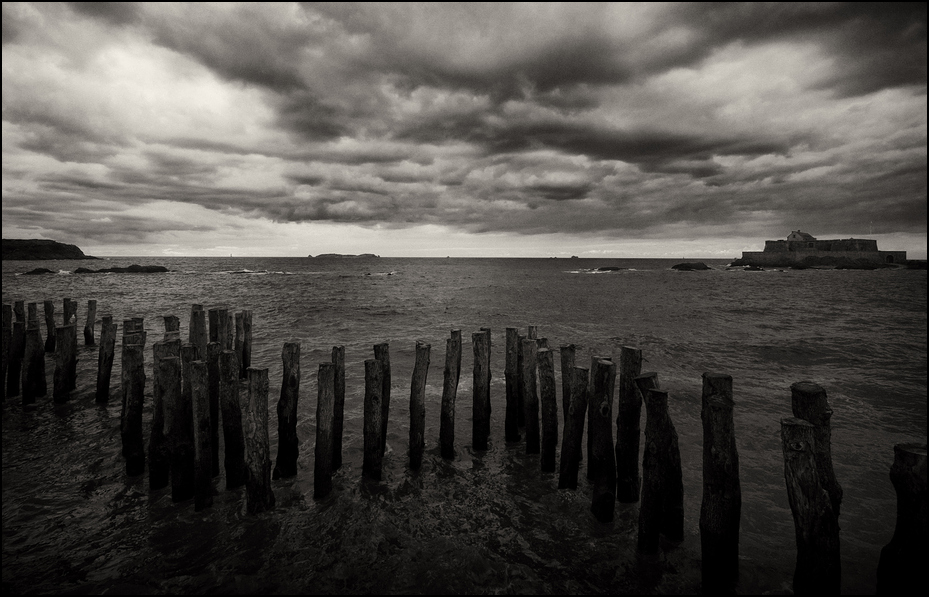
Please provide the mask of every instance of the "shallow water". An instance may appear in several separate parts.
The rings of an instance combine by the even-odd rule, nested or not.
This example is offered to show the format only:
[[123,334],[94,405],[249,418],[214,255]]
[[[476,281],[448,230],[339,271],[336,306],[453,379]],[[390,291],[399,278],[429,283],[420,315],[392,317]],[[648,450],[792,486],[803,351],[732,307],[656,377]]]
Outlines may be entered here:
[[[790,383],[810,379],[826,388],[833,411],[833,461],[845,494],[840,518],[844,593],[873,593],[879,552],[894,532],[896,498],[888,477],[895,443],[926,441],[926,271],[727,271],[720,261],[708,272],[676,272],[663,260],[435,259],[324,260],[178,258],[144,262],[169,266],[171,274],[18,276],[34,267],[69,270],[95,262],[3,262],[3,303],[54,299],[59,318],[63,296],[79,301],[78,324],[82,328],[88,299],[98,300],[97,316],[144,317],[147,334],[146,440],[151,422],[151,344],[163,336],[162,315],[178,314],[185,339],[191,303],[253,310],[255,342],[252,366],[269,368],[272,459],[277,445],[275,406],[281,382],[281,348],[285,341],[300,341],[302,377],[297,431],[301,441],[297,478],[275,481],[276,510],[256,516],[243,515],[244,491],[226,491],[222,474],[215,482],[214,506],[196,514],[190,502],[172,504],[169,489],[150,492],[146,476],[125,477],[119,433],[119,357],[114,366],[110,404],[94,405],[97,348],[80,347],[77,390],[68,404],[55,406],[48,397],[25,410],[17,397],[2,404],[3,592],[98,592],[635,593],[697,593],[700,589],[699,515],[702,481],[701,373],[711,371],[733,375],[742,496],[739,593],[789,591],[795,556],[794,533],[783,477],[778,420],[790,415]],[[618,356],[621,346],[637,346],[670,395],[670,412],[680,438],[685,494],[685,539],[680,545],[664,544],[658,557],[635,553],[638,506],[617,504],[614,523],[598,523],[589,512],[591,488],[582,474],[578,491],[557,490],[557,475],[539,473],[538,458],[503,440],[505,327],[536,325],[552,347],[575,343],[579,365],[593,354]],[[347,387],[343,468],[335,474],[333,495],[313,501],[316,370],[337,343],[345,346]],[[391,417],[382,483],[361,481],[363,361],[373,357],[372,345],[389,340],[392,371]],[[471,332],[493,329],[491,449],[474,454],[471,448]],[[437,449],[445,338],[451,329],[462,329],[464,342],[456,421],[457,459],[444,462]],[[427,452],[420,472],[407,467],[409,388],[417,339],[433,346],[427,384]],[[139,260],[110,258],[104,266],[126,266]],[[628,269],[594,273],[602,265]],[[48,357],[49,389],[54,365]]]

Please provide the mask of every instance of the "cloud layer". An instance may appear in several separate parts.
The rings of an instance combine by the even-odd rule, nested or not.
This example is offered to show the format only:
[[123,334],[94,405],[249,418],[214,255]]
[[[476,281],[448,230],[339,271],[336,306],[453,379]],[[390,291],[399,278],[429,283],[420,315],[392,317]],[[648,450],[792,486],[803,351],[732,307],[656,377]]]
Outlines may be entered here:
[[[542,4],[265,4],[3,3],[3,236],[44,236],[88,246],[171,246],[175,241],[225,247],[228,237],[280,231],[437,230],[466,234],[615,239],[777,238],[798,227],[821,235],[899,234],[925,247],[927,208],[926,5],[796,4]],[[380,253],[404,254],[403,246]]]

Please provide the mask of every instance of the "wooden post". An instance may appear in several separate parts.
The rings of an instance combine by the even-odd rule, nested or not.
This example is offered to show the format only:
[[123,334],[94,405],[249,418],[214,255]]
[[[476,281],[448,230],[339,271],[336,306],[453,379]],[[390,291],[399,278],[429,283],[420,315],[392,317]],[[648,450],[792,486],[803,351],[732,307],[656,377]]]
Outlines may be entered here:
[[568,420],[571,398],[572,376],[575,365],[576,355],[576,348],[574,344],[569,344],[560,346],[562,395],[563,417],[564,421]]
[[136,334],[139,339],[139,343],[144,347],[146,343],[147,333],[144,328],[144,317],[133,317],[132,319],[134,327]]
[[537,353],[541,410],[541,451],[540,466],[542,472],[555,472],[556,462],[556,454],[558,438],[558,415],[553,355],[550,349],[540,349]]
[[87,315],[83,332],[84,333],[85,345],[90,346],[95,345],[95,339],[94,334],[96,318],[96,313],[97,301],[92,299],[88,300]]
[[233,489],[244,485],[246,478],[246,469],[244,460],[245,448],[243,432],[241,407],[239,397],[239,356],[233,351],[226,351],[220,352],[220,382],[219,389],[223,431],[226,479],[226,489]]
[[207,313],[209,328],[208,338],[210,342],[224,343],[226,334],[225,330],[227,309],[215,308],[210,308]]
[[519,398],[517,392],[518,374],[517,370],[518,340],[518,328],[507,327],[506,332],[505,373],[506,401],[505,432],[505,442],[515,442],[521,439],[519,431],[518,420]]
[[389,415],[391,376],[389,349],[388,343],[384,342],[374,346],[374,358],[380,363],[381,367],[382,390],[381,391],[381,406],[382,410],[381,419],[381,453],[382,459],[386,450],[387,434]]
[[98,404],[103,404],[108,403],[112,370],[115,354],[115,345],[117,333],[117,324],[112,322],[112,316],[104,316],[103,318],[99,351],[98,356],[98,367],[95,399]]
[[492,342],[492,337],[491,328],[487,327],[481,327],[480,331],[486,335],[486,344],[487,348],[485,356],[485,365],[487,382],[485,386],[484,395],[484,408],[487,420],[485,432],[489,441],[490,431],[490,421],[492,413],[491,394],[491,385],[493,376],[491,366]]
[[251,365],[252,343],[252,314],[251,310],[242,310],[243,320],[243,331],[242,350],[240,368],[240,374],[244,379],[247,370]]
[[[170,480],[170,466],[171,462],[170,447],[164,431],[165,425],[164,388],[171,382],[164,378],[164,372],[159,366],[159,361],[164,358],[173,357],[179,357],[180,340],[168,342],[162,341],[153,343],[153,404],[151,430],[148,450],[149,472],[149,486],[152,491],[167,487]],[[105,342],[106,330],[105,323],[101,335],[101,343]]]
[[271,486],[271,466],[268,430],[268,369],[248,368],[248,392],[245,407],[244,428],[246,464],[248,472],[246,478],[246,510],[250,515],[272,509],[275,504],[275,499]]
[[410,406],[410,428],[409,437],[410,467],[414,470],[418,470],[421,466],[423,453],[425,445],[425,390],[430,358],[431,345],[417,342],[416,347],[416,358],[411,383]]
[[67,401],[70,397],[71,385],[70,367],[74,361],[72,356],[76,348],[73,342],[75,337],[71,330],[73,326],[63,326],[56,328],[56,351],[55,355],[56,365],[53,381],[53,400],[58,403]]
[[235,336],[233,349],[237,356],[240,367],[242,362],[242,354],[244,338],[244,316],[242,312],[235,313]]
[[6,399],[7,376],[9,368],[12,339],[12,306],[8,304],[2,304],[2,377],[0,377],[0,391],[4,400]]
[[453,330],[450,337],[446,343],[446,356],[443,377],[443,390],[440,419],[440,448],[442,457],[446,459],[454,459],[455,455],[454,443],[455,429],[455,409],[461,353],[460,330]]
[[27,330],[33,327],[38,328],[38,317],[37,302],[31,302],[27,304],[27,309],[26,328]]
[[571,374],[571,403],[568,417],[565,422],[559,473],[559,489],[577,489],[577,482],[582,444],[584,425],[587,410],[588,372],[587,368],[575,367]]
[[291,477],[297,475],[297,460],[299,453],[299,441],[296,430],[300,380],[300,343],[289,342],[284,344],[282,351],[283,371],[280,398],[276,408],[278,421],[278,451],[272,475],[272,479]]
[[219,362],[222,349],[221,344],[216,342],[209,342],[207,348],[207,357],[206,361],[209,410],[211,456],[210,461],[212,478],[220,475],[219,450],[219,440],[220,408],[219,404],[220,366]]
[[383,452],[381,438],[382,429],[381,418],[383,410],[381,404],[381,393],[383,389],[383,382],[380,362],[375,359],[367,359],[365,365],[364,427],[363,425],[364,440],[363,476],[374,481],[381,481]]
[[123,345],[122,354],[122,364],[121,389],[123,397],[124,411],[121,428],[123,451],[126,458],[126,474],[131,477],[140,475],[144,472],[145,460],[145,452],[142,421],[145,378],[142,346],[138,344]]
[[527,329],[527,339],[538,340],[538,332],[537,330],[538,326],[533,325],[529,325]]
[[226,312],[225,338],[221,342],[224,350],[230,350],[234,349],[235,343],[235,314]]
[[815,425],[798,418],[786,418],[781,420],[782,445],[785,465],[784,471],[790,507],[794,518],[797,549],[797,558],[793,581],[794,594],[839,594],[841,587],[841,570],[838,520],[832,509],[829,494],[822,485],[816,464],[815,451]]
[[332,471],[334,408],[334,363],[320,363],[318,373],[318,396],[316,414],[316,434],[314,476],[314,499],[322,499],[332,492]]
[[524,367],[524,347],[523,343],[527,336],[517,334],[517,354],[516,358],[517,376],[516,380],[518,409],[517,407],[517,428],[524,428],[526,424],[525,386]]
[[894,462],[890,470],[890,478],[897,495],[896,525],[892,539],[881,551],[877,574],[877,594],[925,594],[927,589],[927,577],[924,570],[929,552],[929,535],[927,529],[927,444],[898,444],[894,446]]
[[831,434],[830,421],[833,411],[829,406],[825,390],[817,384],[807,381],[791,384],[792,408],[794,417],[808,421],[814,426],[815,454],[817,468],[822,486],[829,492],[832,507],[835,517],[839,516],[843,492],[835,476],[831,456]]
[[198,347],[200,355],[206,355],[208,340],[208,333],[206,325],[206,315],[201,304],[194,304],[191,311],[189,327],[189,343],[196,345]]
[[35,404],[36,398],[47,395],[47,383],[46,379],[44,346],[40,335],[40,331],[37,320],[28,320],[24,341],[24,352],[22,370],[22,405]]
[[590,423],[589,433],[593,438],[591,460],[597,462],[593,484],[591,511],[600,522],[611,522],[614,518],[616,481],[616,463],[612,436],[613,416],[613,394],[616,366],[612,361],[598,360],[593,373],[593,389],[588,411],[593,413]]
[[[164,414],[164,432],[170,455],[170,473],[172,492],[172,501],[176,503],[193,497],[195,492],[193,420],[192,396],[186,396],[182,390],[182,358],[167,355],[156,362],[162,395]],[[185,347],[181,347],[183,355]]]
[[473,395],[472,438],[472,448],[476,451],[484,451],[488,449],[488,444],[490,424],[490,418],[489,405],[487,400],[490,380],[487,355],[489,350],[488,335],[484,332],[477,332],[472,334],[472,342],[474,359],[472,391]]
[[50,300],[44,300],[43,305],[44,313],[47,333],[46,336],[44,348],[46,353],[54,353],[55,349],[56,329],[54,314],[54,302]]
[[623,503],[633,503],[639,500],[641,481],[638,462],[639,454],[641,407],[643,397],[636,388],[635,379],[641,372],[642,353],[639,348],[621,347],[616,427],[617,499]]
[[[587,452],[588,456],[587,479],[593,482],[597,474],[597,469],[600,463],[594,456],[593,447],[594,435],[590,432],[593,427],[593,420],[595,413],[592,407],[592,397],[588,396],[589,403],[587,412],[588,416],[587,424],[588,428],[587,441]],[[612,361],[612,357],[592,355],[589,372],[590,378],[588,384],[588,390],[591,394],[594,389],[593,376],[597,368],[597,362],[601,360]],[[615,468],[615,455],[613,458]]]
[[522,351],[523,402],[525,409],[526,454],[540,454],[539,404],[536,379],[537,371],[537,344],[535,339],[527,338],[521,341]]
[[178,317],[174,315],[167,315],[163,317],[165,330],[165,334],[164,338],[166,341],[180,338],[180,321]]
[[702,568],[703,590],[708,593],[731,592],[738,577],[738,549],[741,503],[738,457],[734,434],[732,380],[731,375],[704,373],[702,394],[703,448],[703,494],[700,523],[702,554]]
[[[642,472],[643,480],[638,533],[638,549],[646,553],[655,553],[659,546],[659,533],[663,533],[669,540],[678,542],[683,540],[683,490],[681,461],[677,434],[668,412],[668,393],[654,388],[646,390],[645,399],[647,417],[645,433],[646,439]],[[651,374],[642,381],[654,380],[657,384],[656,374]]]
[[334,419],[333,430],[332,470],[338,470],[342,465],[342,448],[344,417],[345,387],[344,346],[339,345],[332,348],[333,380],[334,396],[333,415]]
[[77,348],[77,321],[76,317],[78,304],[77,301],[66,297],[63,301],[63,325],[68,326],[68,331],[72,334],[72,339],[71,343],[73,347],[71,351],[71,360],[68,365],[66,378],[69,384],[68,391],[73,391],[76,387]]
[[7,385],[6,396],[11,397],[20,396],[20,387],[22,366],[22,362],[25,351],[25,333],[26,327],[24,307],[24,301],[15,301],[13,308],[13,313],[16,319],[11,324],[11,335],[9,361],[7,372]]
[[210,397],[207,363],[201,360],[190,363],[194,423],[193,427],[194,445],[194,463],[195,511],[199,511],[212,505],[213,501],[212,492],[212,453],[211,442]]

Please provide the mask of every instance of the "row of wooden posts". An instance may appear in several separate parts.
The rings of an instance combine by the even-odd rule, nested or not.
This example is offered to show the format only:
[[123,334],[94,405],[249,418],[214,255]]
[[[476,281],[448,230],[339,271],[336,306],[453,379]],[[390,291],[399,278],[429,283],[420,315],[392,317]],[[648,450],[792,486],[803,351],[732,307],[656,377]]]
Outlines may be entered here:
[[[165,338],[154,344],[153,418],[148,451],[150,488],[156,490],[171,484],[173,501],[194,500],[197,511],[212,504],[212,478],[219,475],[219,421],[222,417],[227,489],[246,486],[246,510],[253,514],[275,507],[271,479],[297,475],[298,442],[296,420],[300,381],[300,343],[284,344],[281,396],[277,406],[279,438],[277,458],[272,469],[268,433],[268,368],[251,368],[251,311],[208,310],[210,332],[202,305],[192,306],[188,342],[181,344],[178,317],[164,316]],[[660,389],[657,373],[641,373],[641,350],[622,346],[618,367],[611,357],[593,356],[589,368],[576,365],[575,345],[560,346],[563,423],[558,489],[577,489],[585,421],[587,425],[587,477],[592,485],[591,511],[600,522],[612,521],[616,501],[632,504],[640,499],[638,549],[646,554],[658,551],[660,538],[679,543],[684,535],[683,484],[678,436],[668,411],[668,393]],[[793,417],[781,420],[786,485],[795,524],[798,555],[793,584],[795,593],[840,592],[839,517],[842,491],[834,475],[831,457],[830,409],[824,389],[809,381],[791,385]],[[702,394],[703,448],[703,491],[700,521],[703,590],[731,591],[737,581],[741,492],[733,420],[732,378],[728,375],[704,373]],[[527,454],[540,454],[541,472],[555,472],[558,420],[553,352],[532,325],[524,337],[514,328],[506,328],[506,406],[504,432],[507,443],[524,440]],[[76,302],[64,299],[64,326],[55,328],[51,301],[44,302],[49,335],[42,351],[35,302],[24,319],[22,302],[3,306],[3,363],[7,395],[17,395],[14,379],[21,379],[24,405],[45,394],[44,349],[56,352],[55,401],[66,400],[75,386]],[[926,444],[896,445],[891,478],[898,495],[897,526],[891,543],[882,551],[878,572],[878,589],[888,592],[926,580],[913,576],[926,552]],[[332,473],[342,465],[342,432],[345,392],[344,346],[334,346],[331,361],[319,364],[313,498],[324,498],[332,491]],[[143,351],[146,339],[142,318],[123,320],[121,435],[128,476],[143,474],[146,460],[142,424],[144,385]],[[388,343],[374,344],[374,358],[365,361],[363,477],[380,482],[390,407],[391,373]],[[472,449],[487,450],[490,433],[491,329],[474,332]],[[462,332],[454,329],[446,344],[439,441],[442,458],[454,459],[455,403],[461,368]],[[411,385],[409,449],[410,468],[420,469],[425,444],[425,391],[431,345],[418,342]],[[103,317],[96,400],[107,402],[116,331],[111,315]],[[96,302],[89,301],[84,343],[93,345]],[[641,472],[638,465],[641,405],[646,404],[645,446]],[[612,433],[613,395],[619,377],[615,447]],[[245,398],[240,400],[240,379],[247,379]]]

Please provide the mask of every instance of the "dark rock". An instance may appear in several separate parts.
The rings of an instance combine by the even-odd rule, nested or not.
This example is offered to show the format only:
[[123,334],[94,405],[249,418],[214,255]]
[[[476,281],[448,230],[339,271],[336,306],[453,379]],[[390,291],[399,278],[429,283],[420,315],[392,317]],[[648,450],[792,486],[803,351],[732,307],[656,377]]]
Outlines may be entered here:
[[28,272],[26,272],[22,275],[33,275],[50,274],[57,273],[53,271],[45,268],[36,268]]
[[[321,254],[314,257],[317,259],[342,258],[379,258],[379,255],[367,253],[363,254],[356,255],[346,254]],[[308,258],[313,258],[313,256],[309,254]]]
[[673,269],[680,271],[700,271],[712,269],[702,262],[685,262],[672,266],[672,270]]
[[169,271],[165,266],[153,266],[155,265],[144,266],[135,264],[124,268],[117,267],[94,270],[82,267],[75,270],[74,273],[90,274],[107,273],[164,273]]
[[597,268],[597,271],[619,271],[625,269],[620,267],[614,266],[604,266],[606,267],[601,267]]
[[49,240],[33,239],[2,239],[2,260],[53,260],[76,259],[96,259],[98,258],[85,255],[77,246]]

